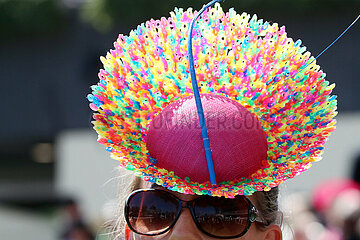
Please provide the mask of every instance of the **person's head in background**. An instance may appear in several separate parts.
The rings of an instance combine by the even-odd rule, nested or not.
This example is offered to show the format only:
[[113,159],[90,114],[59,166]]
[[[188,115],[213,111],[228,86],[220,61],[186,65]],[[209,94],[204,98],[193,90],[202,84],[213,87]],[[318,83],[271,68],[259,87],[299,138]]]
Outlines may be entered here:
[[311,199],[313,207],[323,222],[327,230],[337,231],[342,238],[348,240],[359,239],[360,235],[360,186],[355,180],[344,178],[337,178],[325,181],[319,184],[314,188]]
[[353,165],[352,171],[353,171],[351,175],[352,175],[352,179],[358,183],[359,185],[360,183],[360,154],[358,154],[354,160]]

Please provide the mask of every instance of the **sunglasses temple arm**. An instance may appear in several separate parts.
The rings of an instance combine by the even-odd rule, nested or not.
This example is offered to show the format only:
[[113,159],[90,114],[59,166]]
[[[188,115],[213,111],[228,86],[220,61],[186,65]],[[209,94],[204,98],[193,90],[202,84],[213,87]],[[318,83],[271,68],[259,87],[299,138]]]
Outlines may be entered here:
[[[256,216],[252,219],[252,222],[257,222],[265,224],[266,226],[269,225],[269,222],[264,219],[264,218],[256,208],[251,212]],[[283,219],[284,217],[283,212],[279,211],[277,211],[276,214],[276,218],[273,224],[277,225],[281,227],[283,223]]]
[[257,222],[262,223],[266,225],[268,225],[268,223],[260,213],[254,206],[251,211],[251,212],[253,216],[253,217],[250,218],[250,221],[253,222]]

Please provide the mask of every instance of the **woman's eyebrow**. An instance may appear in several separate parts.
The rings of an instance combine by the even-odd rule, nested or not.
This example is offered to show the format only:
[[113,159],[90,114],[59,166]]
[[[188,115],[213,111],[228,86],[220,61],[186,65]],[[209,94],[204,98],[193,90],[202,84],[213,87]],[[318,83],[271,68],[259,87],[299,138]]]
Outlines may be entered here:
[[150,187],[151,188],[156,188],[154,187],[159,186],[155,183],[152,183]]

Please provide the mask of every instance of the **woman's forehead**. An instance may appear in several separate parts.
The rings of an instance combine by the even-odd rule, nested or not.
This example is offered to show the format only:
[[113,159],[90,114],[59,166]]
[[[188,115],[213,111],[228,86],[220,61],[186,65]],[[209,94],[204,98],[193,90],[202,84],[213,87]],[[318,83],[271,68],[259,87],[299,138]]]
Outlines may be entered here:
[[[154,183],[150,185],[148,182],[142,181],[141,186],[143,188],[147,188],[160,189],[168,192],[175,196],[179,199],[185,201],[190,201],[194,199],[201,197],[198,195],[185,194],[173,191],[161,186]],[[251,196],[247,196],[247,198],[256,206],[254,207],[258,207],[255,195],[249,195]]]

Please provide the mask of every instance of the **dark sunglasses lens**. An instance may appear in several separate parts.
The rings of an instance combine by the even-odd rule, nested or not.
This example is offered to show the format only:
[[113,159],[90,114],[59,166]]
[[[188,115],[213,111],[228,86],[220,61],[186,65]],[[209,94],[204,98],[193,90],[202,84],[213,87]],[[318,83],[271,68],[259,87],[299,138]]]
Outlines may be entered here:
[[166,231],[169,227],[175,220],[178,210],[178,204],[177,200],[170,195],[163,191],[142,191],[134,194],[129,200],[127,206],[127,215],[128,221],[132,228],[137,232],[142,234],[151,235],[155,235]]
[[221,237],[228,237],[237,236],[244,233],[248,225],[249,208],[249,204],[247,200],[241,196],[239,196],[234,199],[218,198],[217,197],[201,198],[195,203],[194,210],[195,215],[199,225],[202,230],[214,236]]

